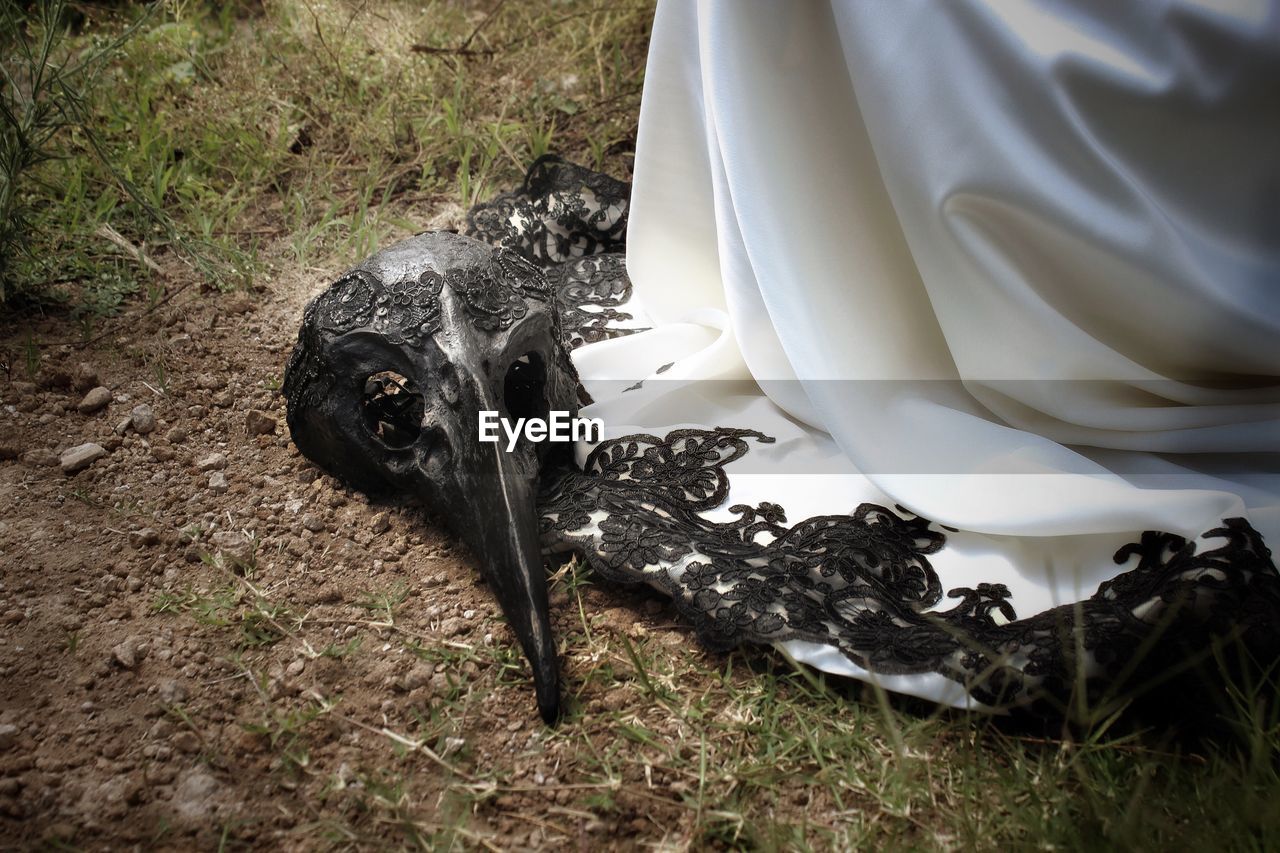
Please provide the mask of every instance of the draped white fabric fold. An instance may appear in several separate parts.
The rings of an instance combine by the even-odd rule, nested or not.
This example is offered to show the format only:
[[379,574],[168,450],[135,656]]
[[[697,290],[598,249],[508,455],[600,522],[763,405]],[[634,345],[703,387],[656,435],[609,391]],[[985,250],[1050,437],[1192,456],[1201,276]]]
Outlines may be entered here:
[[[1122,10],[1113,4],[906,0],[892,3],[662,3],[656,19],[642,111],[628,244],[629,267],[639,296],[657,325],[709,307],[724,309],[745,365],[782,410],[833,437],[853,465],[896,502],[946,525],[994,534],[1048,536],[1162,529],[1194,537],[1230,513],[1244,513],[1273,540],[1280,531],[1280,483],[1273,455],[1280,447],[1280,84],[1280,7],[1243,3],[1155,3]],[[645,348],[641,335],[618,349]]]
[[[1197,538],[1231,516],[1244,516],[1272,543],[1280,540],[1280,102],[1280,4],[1260,2],[1036,3],[1013,0],[776,3],[659,1],[643,98],[626,254],[637,298],[654,330],[582,348],[574,357],[612,436],[688,425],[750,427],[780,439],[751,453],[751,471],[733,475],[730,503],[780,502],[791,518],[852,511],[862,500],[900,506],[957,530],[932,559],[944,588],[1003,582],[1021,618],[1087,596],[1120,571],[1111,555],[1146,529]],[[889,687],[951,704],[968,703],[953,681],[927,673],[879,680]],[[790,653],[823,669],[876,679],[828,647],[791,641]],[[618,393],[608,381],[645,379],[634,393]]]

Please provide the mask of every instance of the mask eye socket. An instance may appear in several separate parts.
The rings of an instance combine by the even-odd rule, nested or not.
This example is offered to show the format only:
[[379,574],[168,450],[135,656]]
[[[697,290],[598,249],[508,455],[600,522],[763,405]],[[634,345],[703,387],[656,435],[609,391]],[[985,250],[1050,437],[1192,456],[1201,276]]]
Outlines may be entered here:
[[364,424],[373,437],[388,447],[403,448],[412,445],[421,435],[425,409],[424,397],[411,380],[393,371],[387,370],[370,375],[365,382],[361,403]]
[[509,367],[504,382],[503,399],[509,416],[513,418],[529,418],[546,419],[549,414],[549,408],[546,399],[546,369],[542,356],[535,352],[529,352],[516,359]]

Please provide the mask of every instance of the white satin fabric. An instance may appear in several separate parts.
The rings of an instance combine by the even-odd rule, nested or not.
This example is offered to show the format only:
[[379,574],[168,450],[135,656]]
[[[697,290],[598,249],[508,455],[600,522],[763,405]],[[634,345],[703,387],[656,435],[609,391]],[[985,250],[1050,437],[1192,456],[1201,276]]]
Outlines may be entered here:
[[[863,500],[899,505],[959,531],[933,560],[946,588],[989,581],[1009,584],[1020,617],[1087,596],[1118,570],[1110,554],[1145,529],[1164,530],[1195,538],[1230,516],[1245,515],[1274,546],[1280,535],[1280,3],[1248,0],[1047,2],[1024,0],[859,0],[803,2],[659,0],[645,84],[628,237],[628,270],[654,331],[585,347],[575,355],[610,435],[687,425],[751,427],[780,439],[752,450],[750,468],[732,476],[731,503],[780,502],[793,522],[815,513],[847,512]],[[941,676],[880,679],[881,684],[952,704],[965,704]],[[791,652],[824,668],[866,676],[827,652],[790,643]],[[671,368],[624,395],[606,380],[636,381],[669,363]]]

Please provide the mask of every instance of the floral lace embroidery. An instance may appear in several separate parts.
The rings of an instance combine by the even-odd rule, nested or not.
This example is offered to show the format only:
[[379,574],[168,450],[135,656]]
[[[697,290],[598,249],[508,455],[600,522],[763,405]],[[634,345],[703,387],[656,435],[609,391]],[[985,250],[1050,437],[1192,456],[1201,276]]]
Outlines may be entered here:
[[625,265],[625,255],[617,252],[586,257],[548,267],[546,271],[548,281],[555,294],[567,345],[571,350],[585,344],[632,334],[645,329],[619,327],[618,323],[632,320],[634,316],[616,309],[631,299],[632,287]]
[[509,249],[542,266],[624,249],[630,190],[629,185],[610,177],[567,162],[554,155],[544,155],[532,164],[520,188],[473,207],[469,214],[467,235]]
[[[314,379],[322,370],[317,360],[324,349],[320,342],[320,333],[341,334],[368,328],[393,345],[419,348],[442,328],[442,293],[447,286],[461,301],[468,318],[477,329],[488,331],[504,330],[528,314],[527,298],[549,303],[554,295],[542,270],[514,252],[500,248],[481,264],[451,270],[444,275],[429,269],[417,276],[388,282],[363,269],[352,269],[307,305],[297,345],[289,359],[284,390],[291,413],[316,405]],[[561,352],[561,367],[576,375],[566,353]],[[555,334],[565,336],[558,326],[560,313],[557,309]]]
[[[711,522],[701,514],[723,503],[730,489],[725,466],[749,451],[748,441],[767,443],[774,440],[752,430],[719,428],[632,436],[603,442],[592,451],[583,468],[545,472],[540,496],[543,543],[549,552],[579,552],[600,576],[620,583],[646,583],[669,594],[704,642],[715,648],[793,640],[828,644],[865,670],[886,675],[936,673],[963,685],[974,699],[990,707],[1018,708],[1041,716],[1060,717],[1081,682],[1090,696],[1108,693],[1151,674],[1179,670],[1186,658],[1225,638],[1237,638],[1263,662],[1280,656],[1280,576],[1261,537],[1244,519],[1232,518],[1204,537],[1224,539],[1224,545],[1198,554],[1196,545],[1171,534],[1149,532],[1114,555],[1118,565],[1138,557],[1138,565],[1107,582],[1086,600],[1019,619],[1007,586],[988,583],[948,590],[945,602],[940,581],[928,558],[945,546],[945,532],[900,508],[863,504],[850,515],[816,516],[787,527],[785,510],[776,503],[732,506],[732,522]],[[472,209],[469,233],[545,267],[570,347],[638,331],[615,325],[631,317],[616,309],[631,297],[624,256],[628,186],[552,156],[534,162],[521,188]]]
[[[710,522],[700,513],[722,504],[730,488],[725,466],[748,451],[748,441],[773,441],[757,432],[739,429],[683,430],[659,436],[633,435],[600,443],[580,470],[563,471],[543,482],[541,520],[544,544],[550,551],[576,551],[608,581],[649,584],[669,594],[704,642],[715,648],[798,639],[832,645],[859,667],[881,674],[938,673],[963,685],[976,700],[993,707],[1024,706],[1046,715],[1061,711],[1073,693],[1080,664],[1090,691],[1113,689],[1154,636],[1207,639],[1243,633],[1252,650],[1280,650],[1280,577],[1259,534],[1244,519],[1230,519],[1206,536],[1226,538],[1223,546],[1198,554],[1195,545],[1169,534],[1148,533],[1116,554],[1117,564],[1139,556],[1138,566],[1103,584],[1091,598],[1019,620],[1005,585],[981,583],[948,591],[956,605],[942,610],[942,587],[928,557],[945,546],[945,533],[905,511],[865,503],[850,515],[816,516],[787,527],[785,510],[775,503],[733,506],[734,522]],[[1087,651],[1086,660],[1074,660],[1077,645]]]
[[394,345],[418,346],[441,329],[441,291],[446,286],[460,297],[472,322],[477,328],[489,331],[506,329],[527,314],[526,298],[548,301],[552,294],[543,272],[521,257],[505,250],[498,250],[490,262],[451,271],[443,275],[429,269],[417,277],[384,283],[371,273],[359,269],[348,272],[308,307],[315,313],[320,328],[339,334],[367,326]]

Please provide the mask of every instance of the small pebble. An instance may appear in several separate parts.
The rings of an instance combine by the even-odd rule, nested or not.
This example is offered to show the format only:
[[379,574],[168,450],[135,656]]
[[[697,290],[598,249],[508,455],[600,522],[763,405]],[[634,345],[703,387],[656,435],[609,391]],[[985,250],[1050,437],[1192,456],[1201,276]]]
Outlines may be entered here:
[[224,453],[216,452],[200,458],[196,463],[196,467],[202,472],[206,472],[225,469],[227,465],[227,458]]
[[129,541],[131,546],[136,549],[153,546],[159,543],[160,539],[158,532],[154,529],[150,528],[144,528],[129,533]]
[[112,399],[112,392],[104,386],[97,386],[88,391],[77,405],[77,410],[82,414],[91,414],[100,410],[108,405]]
[[187,690],[181,683],[174,679],[164,679],[158,685],[157,695],[161,702],[167,705],[175,705],[184,701],[187,697]]
[[138,661],[136,649],[131,641],[126,641],[115,646],[112,650],[112,657],[120,666],[126,669],[132,669],[137,666]]
[[412,668],[405,676],[403,680],[403,684],[406,690],[412,690],[429,685],[434,674],[434,668],[432,664],[428,663],[419,663]]
[[67,449],[60,457],[59,463],[63,472],[69,474],[79,472],[107,454],[106,449],[96,443],[90,442]]
[[219,531],[212,534],[211,541],[216,549],[220,560],[224,566],[245,568],[253,565],[254,556],[254,543],[249,537],[242,533],[233,531]]
[[130,423],[135,432],[142,434],[149,434],[155,430],[156,426],[156,420],[153,409],[150,405],[144,403],[133,407],[131,412]]
[[247,414],[245,419],[246,433],[251,436],[274,434],[277,427],[277,421],[273,418],[258,410],[250,410]]
[[99,379],[97,371],[89,363],[81,362],[78,366],[72,378],[72,386],[76,391],[84,393],[89,391],[99,384]]

